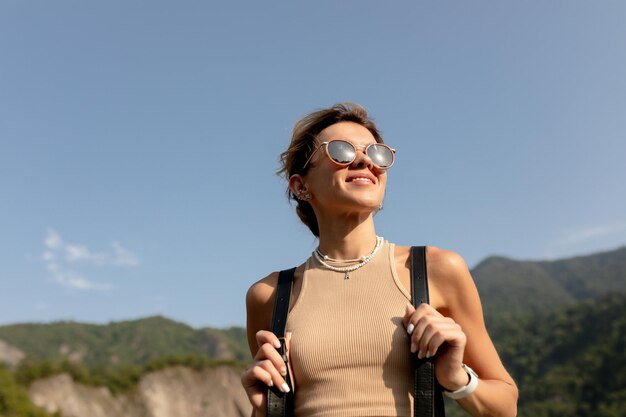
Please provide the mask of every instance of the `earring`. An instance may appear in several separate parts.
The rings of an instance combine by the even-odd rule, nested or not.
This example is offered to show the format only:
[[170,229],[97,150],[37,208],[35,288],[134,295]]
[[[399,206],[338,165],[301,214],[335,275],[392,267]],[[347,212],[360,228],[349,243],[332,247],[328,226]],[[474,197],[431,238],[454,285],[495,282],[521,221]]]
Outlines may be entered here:
[[311,199],[311,197],[312,197],[310,193],[304,191],[300,191],[297,196],[298,199],[303,201],[307,201]]
[[382,201],[379,205],[378,211],[382,211],[383,209],[383,205]]

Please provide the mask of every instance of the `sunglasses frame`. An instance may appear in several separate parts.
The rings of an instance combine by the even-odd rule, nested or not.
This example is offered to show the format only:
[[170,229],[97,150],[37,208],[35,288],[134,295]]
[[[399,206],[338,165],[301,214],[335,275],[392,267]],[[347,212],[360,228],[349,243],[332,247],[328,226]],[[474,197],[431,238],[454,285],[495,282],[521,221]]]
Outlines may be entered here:
[[[366,145],[356,145],[349,141],[344,139],[333,139],[328,141],[322,142],[315,150],[307,160],[304,165],[302,169],[303,170],[306,168],[313,157],[319,150],[321,147],[326,145],[325,150],[326,155],[331,161],[337,165],[342,166],[347,166],[351,164],[356,160],[358,150],[364,148],[364,152],[371,161],[371,157],[367,154],[367,150],[372,146],[382,146],[390,150],[392,158],[391,163],[385,167],[381,167],[377,165],[372,161],[372,163],[376,168],[386,170],[390,168],[394,164],[395,160],[395,156],[396,150],[383,143],[378,143],[378,142]],[[335,159],[333,159],[328,150],[328,146],[331,142],[335,142],[337,141],[344,142],[350,144],[354,148],[355,154],[354,158],[350,162],[344,163],[337,162]]]

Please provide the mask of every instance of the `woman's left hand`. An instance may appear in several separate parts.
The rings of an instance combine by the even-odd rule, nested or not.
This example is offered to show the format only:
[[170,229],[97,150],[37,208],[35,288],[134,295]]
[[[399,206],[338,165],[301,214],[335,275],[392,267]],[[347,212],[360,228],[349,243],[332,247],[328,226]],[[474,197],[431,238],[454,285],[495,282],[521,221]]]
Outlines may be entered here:
[[411,304],[407,304],[403,323],[409,333],[411,342],[411,352],[417,354],[419,359],[434,357],[436,379],[445,389],[453,391],[467,385],[469,377],[466,371],[462,368],[464,352],[467,340],[466,336],[460,326],[452,319],[441,314],[434,308],[428,304],[422,303],[416,310]]

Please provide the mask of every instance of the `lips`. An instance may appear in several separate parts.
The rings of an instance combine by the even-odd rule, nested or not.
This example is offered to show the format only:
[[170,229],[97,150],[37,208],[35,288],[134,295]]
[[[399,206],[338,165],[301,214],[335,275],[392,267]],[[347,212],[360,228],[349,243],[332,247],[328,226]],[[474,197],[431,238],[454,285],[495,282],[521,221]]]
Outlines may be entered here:
[[376,179],[373,175],[365,173],[354,173],[356,174],[352,174],[347,177],[346,182],[348,182],[360,184],[376,184]]

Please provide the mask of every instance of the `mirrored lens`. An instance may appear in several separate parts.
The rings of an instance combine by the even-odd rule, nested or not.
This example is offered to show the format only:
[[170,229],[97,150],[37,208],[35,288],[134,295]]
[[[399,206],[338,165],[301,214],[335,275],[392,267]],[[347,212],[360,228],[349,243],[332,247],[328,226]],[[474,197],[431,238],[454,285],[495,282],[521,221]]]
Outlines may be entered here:
[[328,143],[327,148],[328,153],[332,159],[336,162],[340,164],[349,164],[354,160],[356,155],[354,147],[349,143],[342,140],[335,140]]
[[391,166],[393,159],[393,154],[391,150],[387,147],[382,145],[374,145],[369,145],[367,152],[369,157],[375,165],[381,168],[385,168]]

